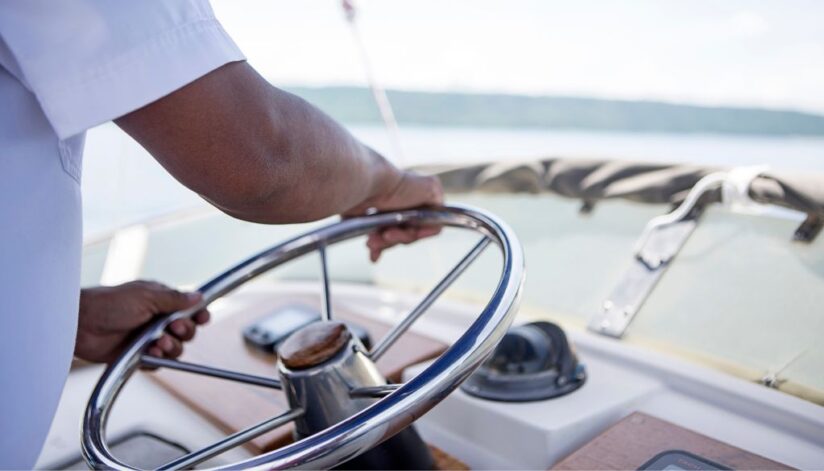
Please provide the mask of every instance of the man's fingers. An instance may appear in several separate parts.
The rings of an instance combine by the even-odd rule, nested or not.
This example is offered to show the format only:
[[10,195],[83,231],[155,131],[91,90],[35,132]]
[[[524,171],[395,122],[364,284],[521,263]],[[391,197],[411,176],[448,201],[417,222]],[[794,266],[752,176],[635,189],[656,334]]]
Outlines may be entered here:
[[442,226],[422,226],[417,229],[417,238],[419,239],[434,236],[438,234],[442,231]]
[[154,344],[161,349],[164,357],[169,358],[175,358],[181,355],[183,351],[182,343],[171,335],[165,334],[160,338]]
[[175,358],[181,355],[183,351],[183,346],[181,341],[169,334],[164,334],[161,338],[154,342],[147,350],[148,355],[160,358]]
[[370,252],[370,259],[373,263],[378,260],[383,250],[390,248],[398,244],[409,244],[421,239],[439,234],[442,229],[440,226],[412,226],[408,227],[392,227],[370,233],[366,244]]
[[[410,172],[403,172],[396,185],[380,194],[371,197],[343,213],[343,217],[349,217],[362,215],[370,209],[385,211],[423,206],[443,206],[444,198],[443,187],[438,179],[433,176],[420,175]],[[370,234],[367,244],[370,254],[370,258],[373,262],[377,261],[383,250],[398,244],[409,244],[419,239],[437,234],[441,229],[429,227],[396,227],[377,231]]]
[[431,236],[440,232],[440,227],[434,226],[411,226],[409,227],[393,227],[382,230],[378,234],[380,238],[378,242],[387,248],[394,245],[401,244],[410,244],[422,238]]
[[210,313],[208,310],[204,309],[195,314],[193,317],[194,322],[199,325],[205,324],[209,322],[210,318]]
[[168,329],[174,336],[183,341],[189,341],[194,337],[196,329],[195,322],[191,319],[178,319],[169,325]]
[[[160,358],[164,357],[161,349],[155,345],[153,345],[147,351],[147,355],[155,357]],[[159,368],[155,367],[141,366],[141,369],[147,371],[154,371]]]
[[408,244],[414,242],[416,239],[416,230],[413,228],[404,228],[397,227],[393,228],[389,228],[383,231],[381,235],[383,240],[387,244]]
[[369,234],[367,241],[367,246],[370,252],[370,260],[375,263],[379,258],[383,250],[394,245],[385,241],[382,236],[381,232],[377,231]]
[[147,351],[148,355],[155,357],[162,358],[163,356],[163,352],[160,347],[155,344],[154,344]]

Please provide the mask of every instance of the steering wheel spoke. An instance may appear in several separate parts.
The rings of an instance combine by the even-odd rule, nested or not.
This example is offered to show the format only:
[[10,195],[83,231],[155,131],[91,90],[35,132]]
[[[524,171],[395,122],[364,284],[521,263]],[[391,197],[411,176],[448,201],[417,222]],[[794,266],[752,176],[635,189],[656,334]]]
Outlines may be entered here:
[[283,386],[278,378],[270,378],[253,375],[202,365],[175,360],[160,358],[144,354],[140,357],[140,361],[143,366],[159,368],[158,367],[173,369],[237,382],[281,390]]
[[404,384],[393,384],[395,383],[378,386],[363,387],[352,389],[350,392],[350,397],[377,398],[382,398],[399,389]]
[[326,321],[330,321],[332,317],[331,306],[330,281],[329,278],[326,245],[321,243],[318,248],[321,264],[322,286],[321,316],[321,320]]
[[189,453],[170,462],[158,468],[159,470],[182,469],[189,469],[196,465],[249,441],[261,435],[290,422],[300,417],[304,413],[303,409],[298,408],[286,412],[277,416],[270,418],[252,426],[228,436],[221,440],[194,452]]
[[432,306],[436,300],[440,297],[481,254],[491,241],[487,236],[483,236],[475,245],[439,282],[412,310],[404,319],[387,333],[369,353],[369,358],[376,362],[397,340],[402,334],[406,332],[415,321]]

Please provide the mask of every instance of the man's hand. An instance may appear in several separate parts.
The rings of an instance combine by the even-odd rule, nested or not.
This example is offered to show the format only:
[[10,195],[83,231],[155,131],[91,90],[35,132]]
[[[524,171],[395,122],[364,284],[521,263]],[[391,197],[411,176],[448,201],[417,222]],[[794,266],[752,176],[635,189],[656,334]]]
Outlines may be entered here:
[[[381,192],[369,198],[343,214],[344,217],[361,216],[371,209],[383,211],[412,208],[422,206],[439,206],[443,204],[443,190],[439,180],[435,177],[418,175],[410,172],[402,172]],[[387,228],[371,233],[368,238],[367,243],[370,253],[370,258],[373,262],[377,261],[383,250],[398,244],[408,244],[420,239],[438,234],[442,229],[438,226],[401,226]]]
[[[156,282],[135,281],[118,286],[89,288],[81,290],[78,328],[75,350],[75,356],[88,361],[97,362],[112,362],[136,333],[157,315],[174,312],[191,307],[201,301],[201,295],[197,293],[183,293]],[[149,348],[148,353],[153,356],[175,358],[183,352],[182,342],[194,338],[196,324],[205,324],[209,319],[209,312],[204,310],[199,312],[191,319],[181,319],[170,324],[168,331]]]

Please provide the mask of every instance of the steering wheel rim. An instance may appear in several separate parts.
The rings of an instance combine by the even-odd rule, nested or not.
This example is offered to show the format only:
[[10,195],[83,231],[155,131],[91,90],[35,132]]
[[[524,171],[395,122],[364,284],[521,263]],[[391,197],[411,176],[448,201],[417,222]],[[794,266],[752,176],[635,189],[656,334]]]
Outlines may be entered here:
[[283,447],[218,469],[276,469],[329,468],[361,454],[408,426],[442,400],[476,369],[491,352],[506,332],[517,310],[525,273],[522,248],[511,228],[495,216],[484,211],[466,206],[451,206],[442,208],[401,210],[342,220],[310,231],[269,248],[241,262],[200,287],[204,301],[189,309],[164,316],[148,326],[101,376],[88,402],[82,425],[82,453],[92,468],[135,469],[113,456],[105,441],[106,422],[113,403],[126,381],[140,366],[143,353],[149,344],[161,336],[168,325],[173,321],[193,314],[254,278],[274,268],[318,249],[325,261],[325,246],[366,234],[376,229],[404,224],[432,224],[470,229],[482,233],[485,237],[461,263],[490,240],[501,249],[502,260],[501,276],[490,300],[478,317],[458,340],[422,372],[365,409],[324,430]]

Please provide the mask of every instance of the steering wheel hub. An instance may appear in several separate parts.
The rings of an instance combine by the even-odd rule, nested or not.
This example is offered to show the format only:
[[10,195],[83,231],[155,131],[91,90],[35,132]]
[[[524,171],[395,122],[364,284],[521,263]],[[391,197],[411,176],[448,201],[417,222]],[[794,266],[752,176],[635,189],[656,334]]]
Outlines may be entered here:
[[314,367],[321,364],[336,354],[348,343],[352,336],[345,324],[338,321],[330,321],[326,322],[316,322],[304,327],[290,335],[278,348],[278,357],[284,366],[292,370],[297,370]]

